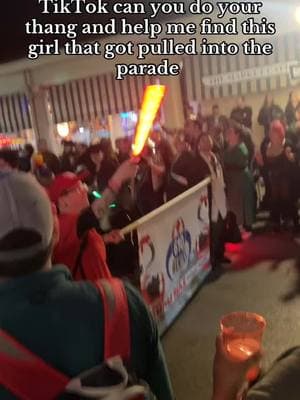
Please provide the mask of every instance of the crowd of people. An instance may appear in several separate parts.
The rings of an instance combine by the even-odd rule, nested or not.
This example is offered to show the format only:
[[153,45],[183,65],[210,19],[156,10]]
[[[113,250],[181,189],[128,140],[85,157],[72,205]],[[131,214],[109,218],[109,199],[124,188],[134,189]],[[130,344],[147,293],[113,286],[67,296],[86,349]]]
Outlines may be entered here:
[[[259,148],[255,148],[253,137],[256,133],[252,129],[254,116],[251,107],[246,104],[245,98],[239,98],[229,117],[222,115],[217,104],[212,107],[212,114],[204,119],[200,112],[187,122],[189,142],[194,144],[202,132],[207,132],[213,140],[213,151],[218,157],[223,168],[225,179],[228,211],[234,213],[241,231],[244,229],[250,231],[255,219],[257,205],[262,208],[270,211],[270,221],[273,229],[278,231],[287,229],[293,225],[294,230],[298,231],[297,203],[299,196],[299,143],[299,117],[300,104],[296,92],[291,92],[285,110],[276,104],[271,94],[267,94],[257,117],[257,121],[264,129],[264,137]],[[260,177],[264,180],[265,197],[258,202],[255,185]]]
[[[188,108],[185,126],[182,131],[173,132],[165,128],[153,129],[137,164],[131,161],[131,139],[126,137],[116,141],[114,150],[110,139],[104,139],[88,146],[63,140],[63,153],[59,156],[50,151],[45,140],[39,140],[36,151],[29,143],[20,151],[5,149],[0,150],[0,223],[0,290],[3,294],[0,310],[1,328],[24,346],[66,375],[74,377],[104,360],[104,308],[92,282],[113,277],[127,277],[138,287],[139,273],[137,240],[134,234],[123,238],[119,230],[136,219],[152,211],[210,176],[211,262],[214,270],[222,269],[222,263],[231,261],[224,256],[225,242],[241,242],[251,234],[258,206],[270,210],[270,226],[273,231],[298,229],[298,218],[300,143],[300,103],[295,93],[291,93],[286,109],[282,110],[268,94],[258,115],[258,122],[264,127],[265,137],[259,149],[254,147],[252,126],[253,120],[252,110],[243,98],[239,98],[236,106],[228,117],[221,114],[219,105],[215,104],[210,115],[204,116]],[[129,284],[124,284],[128,303],[131,339],[131,366],[139,378],[147,382],[158,400],[174,399],[155,324],[139,296]],[[265,182],[265,196],[261,204],[257,201],[256,182],[260,176]],[[9,399],[16,389],[1,383],[0,398]],[[235,397],[222,397],[217,389],[214,399],[233,400]],[[226,359],[218,347],[219,366]]]
[[[121,189],[116,200],[109,211],[109,217],[103,218],[100,229],[98,221],[91,226],[106,232],[112,229],[120,229],[130,222],[152,211],[179,194],[200,182],[207,176],[211,176],[212,264],[216,268],[225,260],[222,249],[225,241],[238,241],[250,235],[256,216],[257,206],[270,210],[270,227],[277,231],[291,228],[298,231],[298,215],[297,204],[299,195],[298,190],[290,190],[299,186],[299,153],[297,120],[300,119],[300,107],[295,94],[291,93],[285,112],[276,104],[271,96],[267,95],[258,116],[258,121],[264,128],[265,136],[259,149],[254,148],[252,126],[253,119],[252,110],[246,103],[244,98],[239,98],[236,106],[228,117],[221,114],[218,104],[213,105],[211,114],[204,117],[201,113],[195,114],[188,107],[185,126],[182,131],[173,132],[164,128],[153,130],[141,156],[136,176]],[[32,171],[42,185],[51,191],[51,186],[56,184],[57,178],[61,183],[61,191],[68,190],[67,180],[61,178],[64,173],[75,173],[88,189],[88,199],[91,204],[103,190],[121,163],[130,158],[132,141],[127,136],[116,141],[114,150],[110,139],[104,139],[89,146],[68,141],[63,141],[63,151],[60,157],[48,150],[46,140],[39,140],[37,154],[31,145],[26,145],[18,160],[9,160],[11,165],[27,172]],[[265,195],[259,205],[256,189],[260,176],[264,180]],[[113,264],[118,264],[114,252],[109,250],[109,257],[115,260]],[[133,260],[135,251],[131,249]],[[118,268],[112,267],[116,273]],[[70,203],[75,204],[72,198]],[[137,264],[136,260],[131,263]]]

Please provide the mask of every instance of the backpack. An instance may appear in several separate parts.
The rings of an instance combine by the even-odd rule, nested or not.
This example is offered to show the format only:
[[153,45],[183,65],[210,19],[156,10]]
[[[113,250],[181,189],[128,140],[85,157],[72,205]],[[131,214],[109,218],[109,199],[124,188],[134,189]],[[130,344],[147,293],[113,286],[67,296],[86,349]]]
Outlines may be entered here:
[[[129,314],[127,296],[123,283],[117,279],[96,281],[96,286],[103,300],[104,318],[104,363],[89,370],[72,379],[56,370],[26,348],[6,332],[0,329],[0,384],[21,400],[52,400],[56,399],[73,400],[95,399],[100,400],[155,400],[147,384],[137,380],[134,376],[129,374],[124,362],[130,361],[130,335]],[[122,331],[122,339],[118,336]]]

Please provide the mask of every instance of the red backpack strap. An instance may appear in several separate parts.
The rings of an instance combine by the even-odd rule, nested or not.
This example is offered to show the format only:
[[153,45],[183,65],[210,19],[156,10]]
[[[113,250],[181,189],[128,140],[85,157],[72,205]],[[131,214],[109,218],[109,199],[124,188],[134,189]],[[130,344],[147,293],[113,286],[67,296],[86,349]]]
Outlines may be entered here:
[[82,270],[85,275],[85,279],[92,281],[96,281],[102,279],[108,279],[112,278],[110,271],[106,262],[106,251],[104,242],[101,236],[97,233],[95,229],[91,229],[87,234],[88,241],[84,252],[82,256]]
[[121,356],[124,361],[130,361],[131,349],[131,343],[130,326],[128,300],[124,285],[121,280],[113,278],[108,280],[100,280],[95,283],[98,290],[101,295],[103,301],[104,315],[104,360],[117,356]]
[[110,271],[106,262],[106,252],[105,245],[101,236],[97,233],[95,229],[90,229],[81,239],[80,249],[76,261],[75,266],[72,272],[73,278],[76,280],[88,280],[94,282],[100,279],[109,279],[112,277]]
[[0,384],[12,393],[19,399],[24,400],[52,400],[57,397],[62,393],[69,382],[69,378],[45,363],[42,359],[32,353],[8,334],[0,329]]

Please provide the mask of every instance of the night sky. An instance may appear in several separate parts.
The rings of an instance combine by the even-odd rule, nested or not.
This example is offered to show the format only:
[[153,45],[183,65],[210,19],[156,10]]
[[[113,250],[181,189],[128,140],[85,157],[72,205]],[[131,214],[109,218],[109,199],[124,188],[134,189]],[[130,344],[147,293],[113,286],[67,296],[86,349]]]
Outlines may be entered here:
[[0,61],[1,63],[24,57],[26,54],[26,45],[30,43],[30,38],[26,37],[25,32],[25,22],[29,19],[35,17],[39,17],[40,13],[40,7],[36,0],[5,0],[1,2],[1,8],[0,41]]
[[[1,0],[1,6],[0,41],[0,63],[3,63],[26,57],[28,45],[32,42],[38,43],[40,37],[36,36],[30,36],[25,34],[25,23],[33,18],[36,18],[38,22],[45,23],[49,22],[54,23],[74,23],[97,22],[104,23],[106,19],[110,19],[113,15],[85,15],[45,15],[41,14],[42,6],[38,4],[38,0]],[[141,15],[136,16],[132,15],[130,16],[126,15],[130,20],[132,22],[141,22]],[[61,36],[57,37],[46,36],[49,41],[55,38],[61,38]],[[62,45],[64,43],[62,39],[60,43]],[[122,14],[120,18],[125,17]]]

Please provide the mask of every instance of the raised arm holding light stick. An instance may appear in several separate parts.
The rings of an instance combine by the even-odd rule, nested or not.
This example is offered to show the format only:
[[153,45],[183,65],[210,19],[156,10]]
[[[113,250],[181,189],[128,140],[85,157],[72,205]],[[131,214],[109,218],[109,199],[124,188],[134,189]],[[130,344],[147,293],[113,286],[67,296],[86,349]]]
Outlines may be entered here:
[[162,85],[151,85],[146,87],[136,131],[131,159],[123,163],[109,181],[108,186],[102,193],[102,197],[94,202],[92,206],[93,211],[98,218],[101,219],[105,213],[108,206],[114,199],[124,182],[125,182],[133,177],[136,171],[137,165],[140,159],[139,157],[143,149],[148,138],[154,121],[165,94],[166,90],[166,87]]
[[163,99],[166,91],[166,87],[162,85],[151,85],[146,88],[143,99],[142,106],[137,127],[133,147],[132,145],[133,151],[132,153],[133,157],[139,157],[143,149],[148,138],[154,121]]

